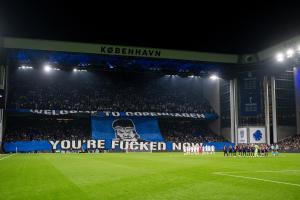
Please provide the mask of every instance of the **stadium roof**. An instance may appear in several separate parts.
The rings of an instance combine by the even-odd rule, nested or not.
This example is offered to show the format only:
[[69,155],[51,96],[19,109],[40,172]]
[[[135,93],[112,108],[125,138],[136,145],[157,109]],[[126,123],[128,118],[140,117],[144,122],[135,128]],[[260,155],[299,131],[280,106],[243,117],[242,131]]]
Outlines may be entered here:
[[78,53],[82,53],[106,55],[130,56],[137,57],[149,58],[172,59],[179,60],[196,61],[212,63],[237,64],[256,64],[267,61],[273,60],[276,53],[291,46],[294,46],[300,44],[300,35],[291,39],[261,51],[250,54],[243,55],[235,54],[225,54],[204,52],[188,51],[164,49],[141,47],[125,46],[102,44],[85,43],[61,41],[46,40],[42,40],[19,38],[6,37],[0,38],[0,47],[11,49],[20,49],[37,50],[54,51]]

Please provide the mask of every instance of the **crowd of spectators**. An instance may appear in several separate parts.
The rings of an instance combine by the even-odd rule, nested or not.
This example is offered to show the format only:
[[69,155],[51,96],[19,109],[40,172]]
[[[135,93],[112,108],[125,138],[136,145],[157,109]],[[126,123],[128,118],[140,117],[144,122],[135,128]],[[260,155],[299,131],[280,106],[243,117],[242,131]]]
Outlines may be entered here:
[[170,121],[162,120],[164,121],[160,122],[160,126],[161,132],[165,140],[165,141],[174,142],[192,142],[196,143],[211,142],[222,142],[227,141],[221,136],[219,136],[215,134],[209,129],[205,123],[202,123],[190,121]]
[[279,142],[278,141],[278,145],[279,145],[281,150],[287,150],[285,151],[294,150],[300,150],[300,135],[294,135],[296,136],[289,137]]
[[[150,112],[191,113],[197,113],[214,112],[208,101],[204,97],[203,92],[204,88],[200,79],[194,79],[176,77],[151,75],[147,74],[109,73],[103,74],[98,73],[80,72],[76,73],[60,71],[53,71],[48,73],[44,73],[40,71],[23,71],[17,70],[11,72],[9,77],[7,109],[39,109],[97,111],[116,111],[125,112],[129,111]],[[5,141],[57,140],[66,139],[89,139],[91,136],[90,124],[89,126],[87,120],[60,120],[29,117],[18,121],[18,118],[9,119],[4,136]],[[182,123],[176,120],[176,123],[160,122],[160,129],[164,136],[166,141],[181,142],[194,142],[223,141],[224,139],[215,135],[208,129],[203,126],[192,125],[189,123]]]
[[125,74],[107,75],[107,76],[89,73],[73,74],[70,72],[56,72],[52,74],[39,74],[33,71],[27,72],[18,72],[12,73],[10,79],[8,102],[8,108],[17,109],[25,108],[30,109],[53,109],[76,110],[120,111],[138,111],[194,113],[214,112],[208,101],[203,96],[203,88],[202,84],[195,83],[187,78],[177,78],[159,77],[151,77],[144,74],[132,75]]
[[46,118],[33,118],[24,118],[22,119],[14,118],[8,121],[8,123],[4,137],[4,141],[8,142],[19,141],[47,140],[60,140],[64,139],[69,140],[79,140],[90,139],[91,133],[89,126],[88,120],[69,119],[65,118],[64,119]]

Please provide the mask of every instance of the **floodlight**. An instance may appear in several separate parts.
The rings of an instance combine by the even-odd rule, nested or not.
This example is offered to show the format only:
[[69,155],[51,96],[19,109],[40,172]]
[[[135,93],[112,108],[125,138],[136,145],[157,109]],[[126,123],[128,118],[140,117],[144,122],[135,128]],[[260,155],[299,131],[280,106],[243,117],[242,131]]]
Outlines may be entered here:
[[286,52],[287,58],[289,58],[293,57],[294,53],[295,53],[293,49],[288,49]]
[[279,62],[283,62],[285,58],[283,53],[278,53],[276,56],[276,60]]
[[44,68],[45,73],[46,72],[50,72],[52,69],[50,65],[45,65]]
[[212,80],[218,80],[220,78],[216,75],[211,75],[209,78]]

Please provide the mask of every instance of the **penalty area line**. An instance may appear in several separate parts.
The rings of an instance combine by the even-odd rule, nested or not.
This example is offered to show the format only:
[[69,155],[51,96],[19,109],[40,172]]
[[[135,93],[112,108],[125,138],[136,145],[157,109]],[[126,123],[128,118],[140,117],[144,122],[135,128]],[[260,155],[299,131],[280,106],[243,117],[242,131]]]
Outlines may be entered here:
[[7,156],[6,156],[2,158],[0,158],[0,160],[3,160],[16,154],[12,154]]
[[300,184],[296,184],[287,182],[277,181],[266,179],[257,178],[253,177],[243,176],[238,175],[228,174],[218,172],[214,172],[216,173],[212,173],[216,175],[227,176],[237,178],[241,178],[246,179],[255,180],[259,181],[268,182],[274,183],[287,185],[300,187]]

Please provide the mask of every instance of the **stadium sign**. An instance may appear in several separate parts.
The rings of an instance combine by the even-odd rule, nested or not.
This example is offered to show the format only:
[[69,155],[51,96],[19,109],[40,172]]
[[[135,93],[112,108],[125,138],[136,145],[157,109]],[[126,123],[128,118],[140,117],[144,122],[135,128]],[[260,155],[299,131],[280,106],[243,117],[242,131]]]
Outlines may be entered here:
[[[105,140],[58,140],[54,141],[50,140],[49,142],[52,146],[52,150],[80,150],[84,149],[93,150],[97,149],[102,150],[107,149],[105,145],[107,144]],[[141,142],[135,141],[127,141],[115,140],[111,140],[111,150],[125,150],[148,151],[166,151],[167,149],[167,144],[164,142],[155,142],[139,141]],[[202,143],[187,143],[189,142],[181,143],[175,143],[175,142],[170,144],[173,151],[183,151],[184,148],[196,147],[197,146],[202,146]]]
[[160,57],[161,55],[161,50],[145,48],[139,48],[127,47],[109,46],[100,46],[100,53],[103,54],[119,55],[126,56],[133,56],[152,57]]
[[64,115],[77,114],[88,114],[101,117],[166,117],[187,118],[202,119],[207,120],[213,120],[218,118],[218,115],[214,113],[180,113],[158,112],[122,112],[100,111],[93,111],[71,110],[50,110],[30,109],[9,109],[6,111],[12,112],[25,113],[29,113],[45,115],[54,116]]

